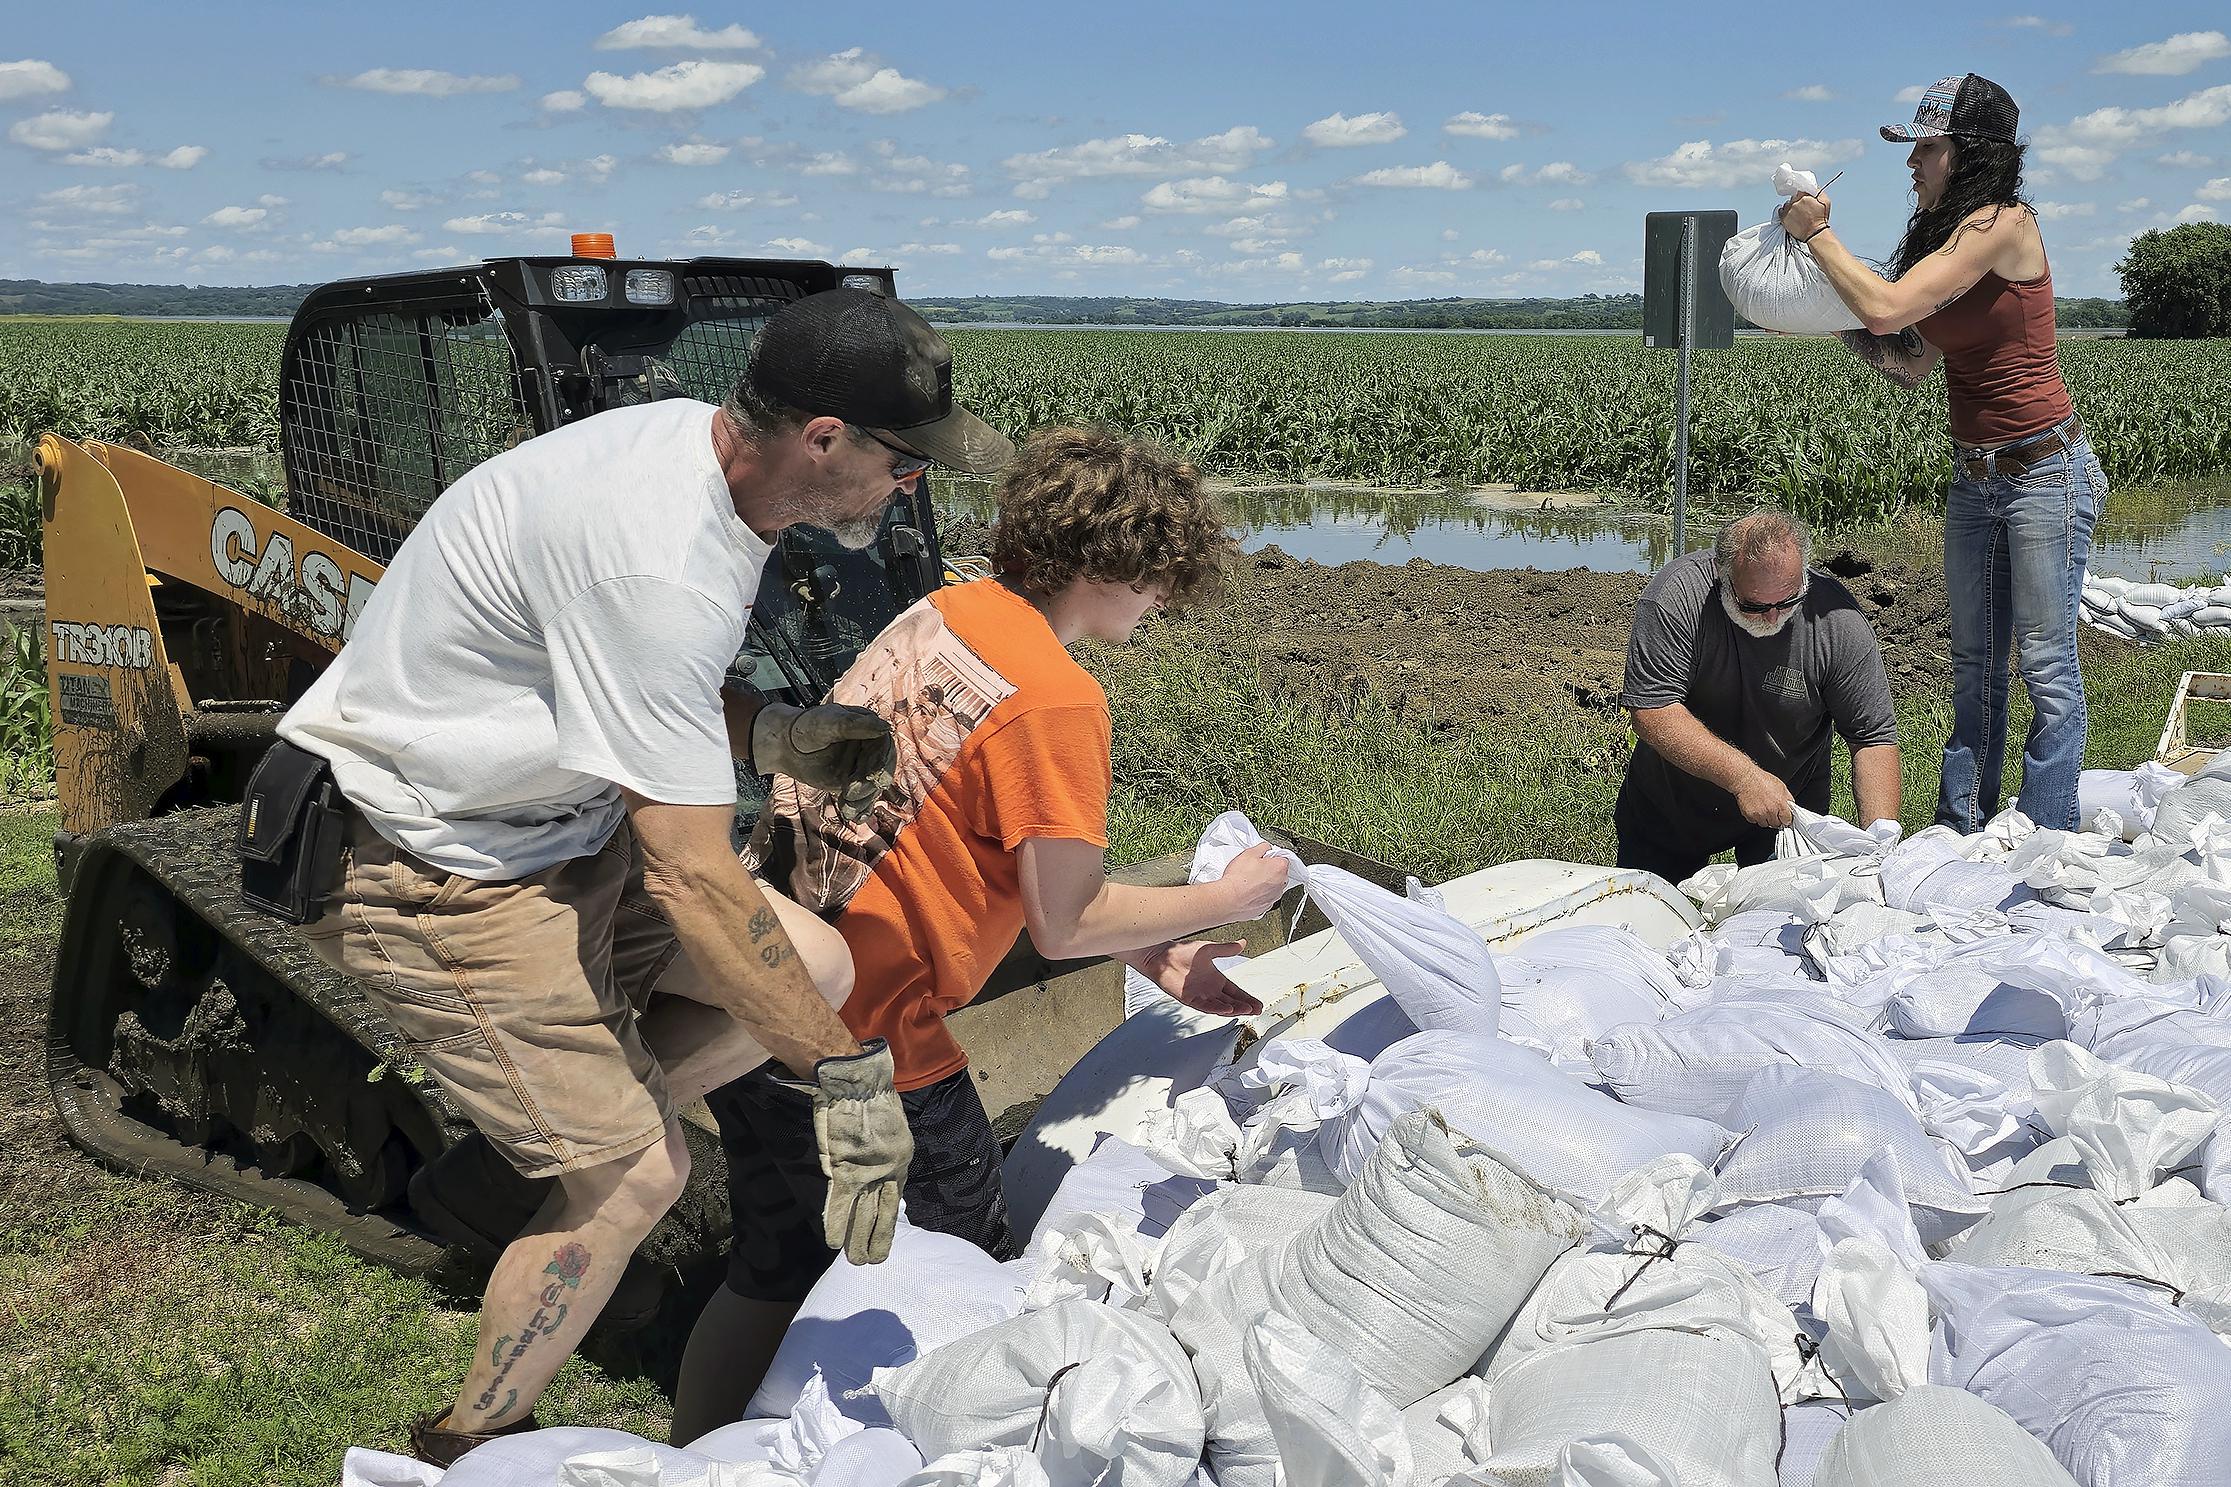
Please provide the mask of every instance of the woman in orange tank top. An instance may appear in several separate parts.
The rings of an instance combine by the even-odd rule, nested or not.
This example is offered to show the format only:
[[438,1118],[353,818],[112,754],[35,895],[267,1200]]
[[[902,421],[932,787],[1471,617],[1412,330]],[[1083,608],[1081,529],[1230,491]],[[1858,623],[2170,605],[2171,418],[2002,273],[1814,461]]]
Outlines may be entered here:
[[1784,206],[1781,221],[1791,237],[1806,244],[1860,325],[1842,336],[1854,353],[1901,387],[1918,388],[1943,364],[1953,464],[1946,514],[1945,567],[1950,599],[1955,719],[1944,753],[1936,821],[1964,832],[1976,831],[1999,809],[2006,739],[2009,657],[2019,636],[2019,667],[2033,706],[2018,805],[2041,828],[2074,829],[2088,720],[2076,649],[2079,598],[2094,524],[2106,493],[2105,477],[2074,412],[2057,364],[2051,275],[2036,215],[2021,195],[2023,157],[2014,102],[1999,85],[1972,73],[1943,79],[1925,93],[1913,123],[1882,127],[1885,140],[1908,143],[1916,205],[1885,278],[1844,248],[1830,225],[1827,196],[1797,197]]

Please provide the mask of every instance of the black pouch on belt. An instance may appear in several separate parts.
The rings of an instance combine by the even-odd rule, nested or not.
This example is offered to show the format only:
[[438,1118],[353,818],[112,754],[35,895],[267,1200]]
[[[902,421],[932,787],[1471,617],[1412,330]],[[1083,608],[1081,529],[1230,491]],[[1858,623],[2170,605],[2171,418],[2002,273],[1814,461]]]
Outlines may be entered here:
[[245,901],[291,924],[308,924],[320,916],[325,901],[338,887],[346,833],[344,802],[325,759],[281,740],[267,751],[251,776],[243,801],[236,847],[241,861],[241,892]]

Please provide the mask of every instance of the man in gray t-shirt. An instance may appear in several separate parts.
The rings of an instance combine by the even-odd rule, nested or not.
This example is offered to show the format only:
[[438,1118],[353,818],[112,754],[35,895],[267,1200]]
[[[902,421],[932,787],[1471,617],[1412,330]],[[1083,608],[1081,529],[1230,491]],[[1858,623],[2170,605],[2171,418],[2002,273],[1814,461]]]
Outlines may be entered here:
[[1741,518],[1722,529],[1713,551],[1678,557],[1654,576],[1640,597],[1630,637],[1621,702],[1631,713],[1638,739],[1615,809],[1620,866],[1650,870],[1677,884],[1730,847],[1745,866],[1771,857],[1775,830],[1789,823],[1793,801],[1817,812],[1829,809],[1831,730],[1842,735],[1852,752],[1859,825],[1898,817],[1901,797],[1894,713],[1877,637],[1850,593],[1835,578],[1807,571],[1809,535],[1794,519],[1769,510]]

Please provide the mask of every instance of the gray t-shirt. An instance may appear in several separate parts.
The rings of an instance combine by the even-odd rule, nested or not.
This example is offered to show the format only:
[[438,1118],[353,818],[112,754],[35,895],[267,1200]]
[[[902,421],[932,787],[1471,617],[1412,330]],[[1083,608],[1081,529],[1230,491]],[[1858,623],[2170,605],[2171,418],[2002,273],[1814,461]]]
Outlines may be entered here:
[[[1895,743],[1895,716],[1877,637],[1849,591],[1833,577],[1814,570],[1804,603],[1776,635],[1759,639],[1740,630],[1723,609],[1711,553],[1685,555],[1662,568],[1642,591],[1630,635],[1621,704],[1637,710],[1683,704],[1709,729],[1788,784],[1796,796],[1825,784],[1830,763],[1831,727],[1854,749]],[[1672,765],[1646,743],[1638,743],[1627,778],[1672,823],[1711,833],[1743,821],[1731,794]]]

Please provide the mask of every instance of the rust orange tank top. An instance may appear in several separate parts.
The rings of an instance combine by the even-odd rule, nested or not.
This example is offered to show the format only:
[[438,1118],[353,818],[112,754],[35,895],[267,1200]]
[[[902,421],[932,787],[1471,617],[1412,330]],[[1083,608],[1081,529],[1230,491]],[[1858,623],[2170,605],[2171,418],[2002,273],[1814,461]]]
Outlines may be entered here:
[[1962,445],[1997,446],[2041,433],[2069,417],[2073,409],[2057,363],[2052,278],[2049,271],[2035,279],[2014,283],[1990,272],[1961,297],[1917,323],[1921,335],[1944,354],[1951,436]]

